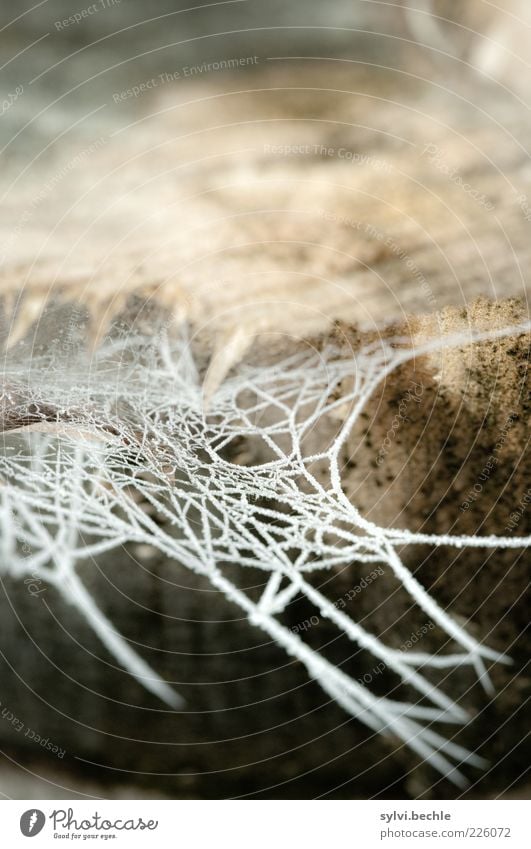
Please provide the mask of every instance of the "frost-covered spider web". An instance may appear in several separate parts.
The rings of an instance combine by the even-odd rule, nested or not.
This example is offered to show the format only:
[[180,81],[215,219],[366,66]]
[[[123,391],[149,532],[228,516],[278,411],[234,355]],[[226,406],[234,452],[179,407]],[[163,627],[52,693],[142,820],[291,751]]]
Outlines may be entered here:
[[[309,676],[348,713],[379,733],[394,734],[456,784],[463,781],[455,763],[482,765],[483,761],[433,728],[437,722],[466,722],[469,717],[457,703],[425,676],[428,670],[470,665],[487,690],[491,687],[484,661],[503,661],[503,656],[480,643],[443,610],[406,567],[398,552],[400,545],[422,543],[457,546],[528,547],[531,538],[436,536],[379,526],[365,519],[344,492],[340,469],[342,449],[374,389],[401,363],[447,345],[463,344],[463,335],[441,339],[412,349],[407,339],[380,340],[347,358],[332,347],[320,352],[304,349],[273,366],[241,365],[221,383],[206,405],[191,344],[184,331],[179,338],[130,336],[109,342],[78,369],[58,367],[52,352],[5,368],[2,403],[4,448],[0,461],[0,569],[20,579],[31,575],[53,586],[78,609],[119,662],[148,689],[174,708],[181,706],[181,697],[136,654],[99,608],[78,575],[77,564],[129,543],[149,544],[169,558],[205,577],[243,612],[250,622],[305,666]],[[457,647],[451,655],[395,650],[348,615],[313,585],[310,573],[344,567],[354,570],[361,564],[379,564],[394,575],[411,598]],[[343,635],[373,655],[419,695],[415,703],[379,697],[328,660],[281,621],[288,604],[302,596]],[[260,599],[238,586],[239,567],[261,568],[267,576]],[[467,343],[529,331],[528,324],[487,333],[466,335]],[[339,411],[341,423],[324,446],[311,434],[329,432],[319,426]],[[239,446],[254,445],[244,464]]]

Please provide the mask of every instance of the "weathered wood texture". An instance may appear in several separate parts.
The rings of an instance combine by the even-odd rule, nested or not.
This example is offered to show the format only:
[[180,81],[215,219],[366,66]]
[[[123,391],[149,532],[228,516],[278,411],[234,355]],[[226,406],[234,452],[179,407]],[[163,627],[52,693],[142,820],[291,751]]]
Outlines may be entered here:
[[432,85],[404,77],[402,90],[397,91],[395,74],[381,70],[362,74],[354,64],[309,64],[288,73],[275,67],[248,70],[245,76],[163,90],[148,104],[136,104],[141,113],[134,125],[94,138],[91,147],[69,149],[66,141],[37,182],[32,169],[21,178],[2,214],[3,267],[1,292],[24,289],[29,300],[12,342],[50,296],[78,297],[96,312],[97,333],[105,332],[107,320],[122,309],[124,296],[133,291],[188,316],[210,334],[232,332],[243,324],[248,333],[271,330],[294,335],[318,332],[337,315],[370,327],[405,315],[469,303],[478,293],[497,298],[528,293],[529,214],[526,124],[495,90],[477,103],[477,87],[461,94],[435,91]]

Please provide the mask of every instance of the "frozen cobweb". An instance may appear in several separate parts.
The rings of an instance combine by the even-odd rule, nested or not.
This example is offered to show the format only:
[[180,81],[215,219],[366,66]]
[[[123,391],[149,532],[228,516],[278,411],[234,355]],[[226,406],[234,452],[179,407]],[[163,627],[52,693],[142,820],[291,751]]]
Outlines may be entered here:
[[[486,688],[491,687],[485,663],[506,659],[477,640],[438,604],[406,567],[399,553],[401,545],[423,543],[451,546],[528,547],[531,538],[429,535],[379,526],[365,519],[343,491],[340,466],[342,448],[376,386],[403,362],[447,345],[463,344],[463,334],[412,348],[406,340],[380,340],[345,359],[333,346],[322,351],[299,351],[274,366],[239,365],[219,386],[205,405],[202,381],[185,331],[178,338],[131,336],[106,343],[80,372],[59,368],[52,355],[32,355],[30,368],[23,362],[5,367],[2,403],[4,449],[0,458],[0,568],[18,579],[33,576],[54,586],[86,619],[109,651],[142,685],[175,709],[183,700],[130,646],[100,609],[78,575],[77,564],[129,543],[151,544],[166,557],[203,576],[237,606],[252,624],[304,665],[309,676],[348,713],[379,733],[393,734],[443,774],[460,784],[459,763],[482,765],[482,760],[436,730],[437,723],[464,723],[469,718],[457,702],[425,677],[428,670],[470,665]],[[417,606],[452,640],[457,650],[449,655],[396,650],[355,621],[312,584],[311,572],[375,563],[392,572]],[[355,645],[368,651],[419,695],[415,703],[379,697],[329,661],[281,621],[288,603],[302,596]],[[263,569],[267,577],[259,601],[237,585],[238,567]],[[321,421],[341,408],[343,420],[329,444],[316,451],[311,437]],[[259,441],[261,448],[254,463],[243,465],[230,448],[238,442]],[[488,333],[467,335],[467,342],[529,331],[528,324]],[[329,475],[315,474],[315,466],[326,466]]]

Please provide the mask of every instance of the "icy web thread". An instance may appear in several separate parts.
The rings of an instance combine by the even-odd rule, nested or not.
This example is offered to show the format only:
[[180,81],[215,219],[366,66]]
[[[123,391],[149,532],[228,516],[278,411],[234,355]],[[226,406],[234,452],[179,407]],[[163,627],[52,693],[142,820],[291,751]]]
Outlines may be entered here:
[[[529,547],[531,537],[442,536],[381,527],[365,519],[345,494],[341,480],[341,450],[372,392],[399,364],[444,347],[523,333],[531,328],[530,322],[496,331],[447,337],[411,349],[408,339],[381,340],[346,358],[333,348],[296,353],[274,367],[242,365],[223,381],[205,408],[200,375],[185,331],[175,341],[162,332],[156,339],[139,336],[111,340],[94,355],[89,374],[86,362],[63,370],[50,354],[32,357],[31,366],[12,363],[5,373],[4,410],[9,410],[11,424],[0,460],[0,568],[18,578],[33,576],[54,586],[84,616],[108,650],[140,683],[174,709],[182,707],[182,699],[130,646],[100,609],[78,576],[77,564],[129,543],[150,544],[167,557],[203,576],[243,611],[249,621],[305,666],[309,676],[348,713],[379,733],[396,735],[419,756],[459,785],[465,781],[456,764],[485,765],[483,760],[434,729],[436,722],[464,723],[470,719],[458,703],[425,677],[424,670],[471,665],[488,693],[492,689],[484,662],[508,660],[475,639],[444,610],[405,566],[397,550],[403,544],[429,543],[438,546]],[[374,563],[392,571],[411,598],[458,648],[451,654],[396,650],[344,613],[308,580],[311,572]],[[291,601],[303,596],[359,648],[367,650],[419,694],[415,703],[378,697],[320,654],[282,622],[282,614]],[[340,408],[348,414],[329,445],[319,454],[306,449],[312,430]],[[238,586],[234,566],[258,567],[269,575],[258,602]],[[230,447],[242,440],[259,440],[266,457],[254,466],[237,463]],[[316,462],[329,466],[328,482],[313,475]]]

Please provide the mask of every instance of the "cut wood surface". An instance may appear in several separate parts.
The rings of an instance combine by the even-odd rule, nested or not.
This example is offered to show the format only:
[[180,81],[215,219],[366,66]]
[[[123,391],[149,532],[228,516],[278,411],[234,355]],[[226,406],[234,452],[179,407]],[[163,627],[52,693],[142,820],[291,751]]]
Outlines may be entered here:
[[25,297],[8,319],[9,345],[20,339],[50,300],[77,299],[93,314],[93,334],[100,340],[112,318],[123,312],[127,297],[135,291],[142,301],[159,301],[168,317],[187,318],[235,359],[257,332],[286,334],[296,338],[324,331],[337,317],[371,328],[414,314],[432,312],[447,305],[465,306],[478,295],[528,298],[530,203],[526,198],[530,169],[525,144],[525,124],[518,103],[507,116],[507,102],[489,89],[482,103],[475,90],[461,96],[406,77],[399,92],[394,77],[382,70],[369,76],[352,64],[308,64],[287,70],[253,68],[241,77],[166,89],[137,107],[138,114],[124,126],[110,127],[85,147],[65,141],[44,166],[34,165],[13,184],[13,171],[2,174],[6,193],[0,238],[5,250],[0,285],[10,311],[15,293],[22,291]]

